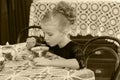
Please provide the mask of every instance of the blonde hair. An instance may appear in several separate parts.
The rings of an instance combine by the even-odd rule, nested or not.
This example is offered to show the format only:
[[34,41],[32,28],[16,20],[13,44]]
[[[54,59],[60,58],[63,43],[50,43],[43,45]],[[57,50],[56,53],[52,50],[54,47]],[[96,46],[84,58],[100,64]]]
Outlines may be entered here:
[[45,23],[52,20],[54,18],[58,18],[59,20],[59,26],[60,26],[62,30],[68,27],[66,26],[69,25],[73,25],[76,19],[76,12],[74,8],[70,6],[70,4],[63,1],[60,1],[52,11],[50,11],[48,10],[43,17],[41,21],[41,23]]

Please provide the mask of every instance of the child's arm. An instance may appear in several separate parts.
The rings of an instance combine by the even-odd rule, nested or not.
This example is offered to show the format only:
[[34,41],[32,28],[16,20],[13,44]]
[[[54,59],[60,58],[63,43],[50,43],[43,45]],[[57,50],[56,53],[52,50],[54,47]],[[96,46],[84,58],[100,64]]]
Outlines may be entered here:
[[72,68],[75,69],[79,69],[79,65],[76,59],[60,59],[56,60],[51,60],[50,65],[53,66],[66,67]]
[[46,58],[38,58],[34,59],[34,62],[36,62],[36,65],[44,65],[51,66],[62,67],[66,67],[75,69],[79,69],[79,65],[76,59],[62,59],[50,60]]

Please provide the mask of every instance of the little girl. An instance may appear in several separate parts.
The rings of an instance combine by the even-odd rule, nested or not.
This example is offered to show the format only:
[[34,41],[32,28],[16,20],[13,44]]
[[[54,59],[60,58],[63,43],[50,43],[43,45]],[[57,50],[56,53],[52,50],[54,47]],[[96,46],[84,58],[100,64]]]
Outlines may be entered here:
[[44,30],[45,35],[45,39],[46,43],[50,46],[50,51],[55,54],[65,59],[51,60],[44,58],[38,58],[34,59],[34,62],[36,62],[36,65],[46,65],[50,66],[65,67],[76,69],[83,68],[84,66],[83,62],[84,58],[83,54],[79,45],[71,40],[68,35],[69,35],[70,29],[73,25],[75,20],[75,11],[69,4],[62,1],[58,3],[55,8],[51,11],[47,11],[41,21],[41,25],[43,32]]

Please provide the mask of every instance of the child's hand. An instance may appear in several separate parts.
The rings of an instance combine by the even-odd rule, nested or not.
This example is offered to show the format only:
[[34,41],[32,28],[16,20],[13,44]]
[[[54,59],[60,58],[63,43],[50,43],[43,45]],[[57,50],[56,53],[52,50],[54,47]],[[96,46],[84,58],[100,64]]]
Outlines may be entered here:
[[35,46],[36,44],[36,39],[34,37],[28,38],[27,37],[26,43],[28,44],[26,45],[28,49],[29,49]]
[[47,52],[46,57],[51,60],[62,59],[66,59],[64,58],[63,58],[53,53],[49,52]]
[[50,65],[50,60],[46,58],[42,57],[38,57],[40,58],[36,58],[33,60],[35,63],[35,65],[39,65],[48,66]]

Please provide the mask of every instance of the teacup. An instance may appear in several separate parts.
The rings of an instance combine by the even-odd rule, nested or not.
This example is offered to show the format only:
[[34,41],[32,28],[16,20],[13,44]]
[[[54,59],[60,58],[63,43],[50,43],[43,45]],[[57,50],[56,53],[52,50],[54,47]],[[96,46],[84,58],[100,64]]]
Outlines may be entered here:
[[39,46],[31,48],[31,51],[33,51],[39,54],[39,57],[47,55],[46,54],[46,53],[49,49],[49,47],[45,46]]

